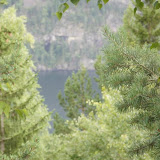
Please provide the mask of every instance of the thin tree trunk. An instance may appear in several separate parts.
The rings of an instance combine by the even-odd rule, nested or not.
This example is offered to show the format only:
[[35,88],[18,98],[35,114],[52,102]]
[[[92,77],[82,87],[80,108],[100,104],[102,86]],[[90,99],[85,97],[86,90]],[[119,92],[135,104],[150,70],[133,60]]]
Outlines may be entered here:
[[4,114],[2,112],[1,119],[1,153],[3,154],[5,149],[4,140],[5,136],[4,138],[5,135],[4,130]]
[[83,114],[85,113],[85,107],[84,109],[83,105],[81,109]]

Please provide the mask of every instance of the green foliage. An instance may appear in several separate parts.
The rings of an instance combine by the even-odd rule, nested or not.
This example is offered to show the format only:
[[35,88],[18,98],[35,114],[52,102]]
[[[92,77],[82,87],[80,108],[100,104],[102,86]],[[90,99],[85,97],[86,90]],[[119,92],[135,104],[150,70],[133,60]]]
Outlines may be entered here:
[[[59,20],[61,19],[64,12],[69,9],[69,5],[68,2],[69,0],[68,0],[64,2],[62,0],[62,4],[60,5],[59,6],[58,12],[56,12],[56,15]],[[101,9],[103,6],[104,5],[108,2],[110,1],[108,0],[97,0],[97,4],[99,9]],[[70,0],[71,3],[75,5],[75,6],[81,1],[79,0]],[[86,0],[87,4],[90,0]]]
[[34,41],[32,36],[27,32],[25,27],[26,17],[16,17],[15,8],[8,8],[0,17],[0,79],[0,95],[1,125],[1,133],[0,135],[1,151],[8,155],[15,152],[24,144],[28,141],[33,139],[34,136],[38,136],[39,132],[48,124],[49,114],[45,106],[44,106],[42,97],[39,94],[37,80],[35,73],[33,71],[34,66],[30,56],[26,47],[26,43],[31,45]]
[[[80,67],[82,68],[76,73],[73,72],[71,77],[68,77],[68,79],[66,81],[64,89],[64,95],[60,92],[59,91],[58,97],[60,105],[63,107],[67,115],[70,119],[78,118],[80,115],[82,113],[86,115],[88,115],[91,111],[94,112],[95,108],[93,105],[89,105],[85,102],[90,99],[100,100],[99,94],[95,91],[92,89],[91,80],[88,74],[86,69],[84,67]],[[57,134],[66,134],[70,133],[70,129],[69,129],[67,124],[65,124],[65,120],[60,117],[59,114],[56,113],[54,116],[54,123],[53,121],[54,129],[54,133]]]
[[62,13],[60,12],[56,12],[56,15],[59,20],[61,19],[62,15]]
[[63,134],[61,133],[66,134],[70,133],[70,129],[69,129],[67,124],[65,122],[67,121],[65,119],[61,118],[59,114],[57,112],[54,116],[53,127],[54,125],[54,134]]
[[[142,128],[146,128],[153,132],[152,136],[150,136],[151,139],[157,137],[155,141],[159,142],[159,138],[157,136],[157,130],[159,129],[160,115],[159,116],[160,111],[160,107],[159,88],[160,90],[159,81],[160,55],[158,51],[154,49],[150,50],[149,46],[145,45],[146,46],[141,47],[137,45],[132,46],[128,45],[128,38],[124,32],[120,32],[117,34],[110,33],[106,27],[104,30],[104,35],[110,40],[110,45],[104,48],[102,56],[99,57],[95,65],[96,71],[99,76],[98,80],[100,85],[103,85],[107,87],[111,87],[119,89],[123,97],[123,101],[117,103],[116,106],[121,110],[139,109],[139,113],[132,121],[132,123],[138,123]],[[152,147],[156,147],[154,139],[154,143],[149,143]],[[140,147],[141,151],[144,147]]]
[[80,0],[71,0],[69,1],[75,5],[77,5],[78,4]]
[[0,3],[0,5],[6,5],[7,4],[7,0],[1,0]]
[[[151,48],[155,47],[159,47],[159,45],[157,45],[160,40],[160,20],[159,22],[160,16],[160,10],[156,10],[155,7],[155,6],[159,5],[156,2],[156,0],[146,0],[143,2],[143,7],[137,6],[138,5],[134,0],[133,2],[133,6],[134,4],[135,8],[130,6],[129,7],[126,12],[124,16],[124,26],[126,31],[127,31],[130,41],[138,41],[136,42],[142,45],[146,43],[152,45]],[[142,3],[140,0],[138,2],[138,3]],[[156,8],[158,8],[157,6]]]
[[124,113],[120,113],[115,106],[116,102],[122,101],[122,98],[117,90],[110,89],[107,91],[103,88],[102,95],[103,93],[103,102],[95,102],[92,100],[88,101],[89,104],[96,106],[96,116],[91,112],[87,117],[83,114],[77,119],[70,121],[67,123],[71,131],[71,133],[65,135],[61,134],[57,135],[54,135],[48,139],[46,145],[49,148],[46,153],[46,160],[52,159],[57,160],[63,159],[64,160],[150,160],[154,159],[148,154],[150,153],[146,153],[139,155],[134,155],[132,158],[128,153],[129,148],[136,144],[145,140],[148,136],[147,132],[135,126],[131,126],[130,123],[131,119],[139,113],[136,111],[131,111]]
[[4,154],[0,154],[0,159],[9,160],[37,160],[42,159],[40,160],[45,160],[45,156],[44,154],[47,147],[47,146],[43,145],[46,143],[44,143],[47,138],[48,140],[48,131],[45,131],[43,135],[39,134],[40,139],[36,136],[35,138],[34,136],[32,141],[27,141],[27,142],[22,144],[20,148],[14,152],[13,152],[9,155]]
[[10,106],[6,103],[2,101],[0,101],[0,115],[2,115],[4,113],[7,118],[9,118]]
[[90,99],[94,99],[99,100],[99,95],[92,89],[91,80],[85,68],[83,67],[76,73],[73,72],[71,77],[69,77],[66,81],[64,89],[64,97],[61,92],[58,95],[59,102],[66,112],[67,116],[72,119],[75,118],[79,118],[77,117],[81,114],[79,113],[87,114],[91,111],[94,111],[95,108],[94,107],[87,104],[86,101]]
[[0,159],[9,160],[25,160],[25,159],[29,160],[33,160],[34,155],[38,153],[35,152],[37,152],[38,144],[39,146],[38,140],[35,140],[32,142],[29,141],[24,144],[22,144],[22,147],[18,149],[16,153],[15,154],[13,153],[9,154],[11,155],[0,154]]
[[[154,9],[157,10],[160,8],[160,2],[158,0],[145,0],[145,2],[144,2],[141,0],[135,0],[134,2],[136,6],[134,9],[134,12],[133,13],[135,14],[137,10],[138,9],[142,10],[143,9],[146,2],[148,3],[150,1],[152,2],[150,3],[154,2]],[[67,6],[70,6],[66,3],[68,0],[65,2],[65,4],[62,0],[62,3],[59,7],[59,9],[57,13],[56,14],[56,15],[59,20],[61,19],[63,14],[63,13],[70,7],[65,7],[65,10],[61,10],[61,6],[64,6],[62,5],[67,4]],[[100,10],[103,6],[104,5],[110,1],[108,0],[97,0],[97,5]],[[76,5],[81,1],[79,0],[71,0],[69,1],[72,3],[72,4]],[[86,0],[87,4],[90,0]],[[60,14],[61,16],[58,15]]]
[[62,11],[64,13],[69,7],[70,6],[66,3],[64,3],[60,5],[59,8],[59,12],[57,13],[61,13],[62,16]]
[[137,8],[142,9],[144,6],[144,2],[141,1],[141,0],[137,0],[135,1]]
[[155,9],[160,9],[160,2],[156,1],[154,4]]

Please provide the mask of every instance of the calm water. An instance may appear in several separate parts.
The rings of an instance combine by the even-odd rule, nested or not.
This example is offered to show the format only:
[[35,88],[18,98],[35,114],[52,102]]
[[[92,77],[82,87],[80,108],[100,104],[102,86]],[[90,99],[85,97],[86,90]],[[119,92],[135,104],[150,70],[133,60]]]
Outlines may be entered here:
[[[64,88],[64,86],[65,82],[69,75],[70,77],[72,73],[72,71],[53,71],[51,72],[39,72],[39,83],[41,86],[40,92],[42,96],[43,96],[45,100],[45,104],[48,106],[49,110],[49,111],[53,111],[57,112],[64,118],[66,118],[65,113],[63,109],[59,104],[59,102],[57,96],[60,90],[61,91],[63,92]],[[98,87],[97,86],[93,79],[96,75],[94,71],[89,71],[89,75],[91,76],[92,80],[93,88],[97,90]],[[52,126],[52,123],[51,124]]]

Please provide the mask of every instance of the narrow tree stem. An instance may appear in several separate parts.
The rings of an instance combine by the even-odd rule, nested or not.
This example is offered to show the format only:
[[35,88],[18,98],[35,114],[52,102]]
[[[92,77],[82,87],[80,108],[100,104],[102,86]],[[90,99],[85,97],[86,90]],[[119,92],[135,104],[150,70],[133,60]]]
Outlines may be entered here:
[[5,149],[4,140],[5,136],[4,138],[5,135],[4,130],[4,114],[2,112],[1,119],[1,143],[0,141],[1,145],[1,153],[3,154]]

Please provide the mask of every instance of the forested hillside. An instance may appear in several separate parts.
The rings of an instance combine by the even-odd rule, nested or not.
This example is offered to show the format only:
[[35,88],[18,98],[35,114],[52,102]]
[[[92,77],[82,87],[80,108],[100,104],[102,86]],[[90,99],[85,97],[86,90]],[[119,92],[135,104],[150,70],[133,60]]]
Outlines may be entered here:
[[[101,14],[106,16],[109,22],[111,14],[106,15],[109,9],[103,7],[105,4],[114,9],[114,14],[117,18],[120,17],[119,8],[123,8],[118,1],[96,0],[99,4],[92,10],[93,1],[87,0],[83,3],[79,0],[75,0],[61,1],[61,4],[57,4],[56,1],[27,1],[17,1],[16,6],[19,15],[16,15],[16,11],[14,7],[10,7],[1,11],[0,18],[0,160],[110,160],[160,160],[160,69],[160,4],[160,0],[133,0],[125,15],[123,26],[116,33],[107,28],[109,26],[103,27],[102,33],[107,40],[103,46],[102,53],[96,58],[95,69],[98,76],[95,80],[101,89],[102,97],[93,90],[89,76],[83,66],[77,73],[73,73],[66,81],[63,94],[60,92],[58,96],[60,104],[66,112],[68,119],[63,119],[56,113],[53,123],[55,128],[53,133],[48,133],[48,122],[50,119],[50,114],[45,106],[37,88],[39,87],[34,69],[35,68],[29,53],[29,45],[38,66],[38,61],[43,62],[39,67],[43,67],[45,63],[58,69],[71,69],[78,67],[80,60],[85,59],[91,67],[90,59],[94,61],[94,53],[102,43],[97,34],[99,30],[98,24],[107,23]],[[64,12],[65,8],[58,10],[59,18],[63,20],[59,23],[55,17],[52,20],[52,15],[59,5],[63,7],[69,6],[67,15]],[[34,51],[32,47],[34,40],[31,34],[27,32],[26,23],[26,18],[22,14],[28,15],[28,29],[33,33],[36,38],[36,47]],[[78,8],[74,8],[67,2],[71,2],[76,6],[79,2]],[[57,47],[65,52],[53,52]],[[97,7],[105,9],[98,12],[95,12]],[[71,67],[67,65],[66,58],[68,62],[73,61]],[[1,0],[0,5],[4,4],[6,0]],[[8,2],[10,5],[14,4],[13,0]],[[67,52],[75,47],[74,52]],[[89,8],[87,5],[88,1],[91,5]],[[88,51],[80,53],[83,49]],[[88,13],[80,16],[83,12]]]
[[113,31],[115,31],[119,28],[122,23],[123,14],[128,4],[128,0],[113,0],[106,6],[100,11],[97,7],[97,1],[87,4],[85,2],[80,2],[79,7],[70,6],[71,10],[67,11],[62,20],[60,21],[53,15],[57,10],[59,4],[57,0],[34,0],[36,1],[28,0],[17,0],[15,3],[15,0],[8,0],[9,6],[15,5],[19,15],[26,15],[28,19],[27,22],[27,27],[29,31],[33,34],[36,40],[35,47],[31,51],[34,60],[36,65],[40,70],[53,69],[78,69],[81,64],[85,66],[89,69],[93,69],[93,65],[97,54],[101,51],[99,50],[103,45],[101,31],[101,26],[108,24]]

